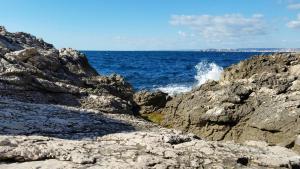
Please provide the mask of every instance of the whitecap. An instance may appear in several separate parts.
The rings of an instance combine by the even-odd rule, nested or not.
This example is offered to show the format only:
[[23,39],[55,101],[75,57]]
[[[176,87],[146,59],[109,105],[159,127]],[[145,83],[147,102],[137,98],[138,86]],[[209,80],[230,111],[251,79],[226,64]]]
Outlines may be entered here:
[[156,89],[165,93],[167,93],[172,96],[182,93],[184,93],[188,92],[192,90],[192,86],[183,85],[177,84],[171,84],[166,86],[160,87],[159,87]]
[[205,61],[198,63],[195,67],[197,71],[195,78],[197,81],[196,86],[199,86],[205,83],[206,81],[211,80],[219,80],[221,76],[222,71],[223,73],[223,68],[219,66],[215,63],[213,63],[203,62]]
[[215,63],[211,63],[204,61],[200,62],[195,66],[196,72],[195,79],[195,81],[194,85],[188,86],[189,85],[177,84],[169,84],[169,85],[156,88],[156,90],[158,90],[167,93],[172,96],[182,93],[185,93],[190,91],[195,87],[201,86],[203,84],[207,81],[210,80],[218,80],[220,79],[223,68]]

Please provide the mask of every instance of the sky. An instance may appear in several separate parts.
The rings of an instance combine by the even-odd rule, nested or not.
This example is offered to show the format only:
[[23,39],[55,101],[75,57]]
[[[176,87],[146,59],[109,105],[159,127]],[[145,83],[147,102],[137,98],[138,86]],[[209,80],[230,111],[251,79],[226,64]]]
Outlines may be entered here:
[[5,26],[8,31],[13,32],[21,31],[30,33],[50,43],[54,44],[56,48],[71,47],[80,50],[192,50],[212,48],[300,48],[300,0],[1,0],[0,21],[0,25]]

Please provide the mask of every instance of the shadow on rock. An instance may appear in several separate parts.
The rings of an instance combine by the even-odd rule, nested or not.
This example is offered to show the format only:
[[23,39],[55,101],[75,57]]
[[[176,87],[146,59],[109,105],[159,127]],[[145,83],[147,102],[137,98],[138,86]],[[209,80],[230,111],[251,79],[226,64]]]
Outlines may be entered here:
[[77,140],[84,139],[91,139],[100,136],[116,133],[135,131],[135,127],[122,120],[115,119],[96,111],[81,110],[79,109],[62,106],[35,104],[16,102],[9,100],[2,100],[0,103],[0,135],[28,135],[47,136],[65,139]]

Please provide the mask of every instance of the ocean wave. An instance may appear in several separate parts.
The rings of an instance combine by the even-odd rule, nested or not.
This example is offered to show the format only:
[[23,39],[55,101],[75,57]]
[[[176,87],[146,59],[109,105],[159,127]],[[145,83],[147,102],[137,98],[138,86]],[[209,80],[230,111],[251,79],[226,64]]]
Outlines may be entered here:
[[203,84],[208,80],[219,80],[222,72],[223,72],[223,68],[214,63],[203,62],[199,62],[195,67],[197,71],[195,78],[197,81],[196,87],[197,86],[199,86]]
[[200,62],[195,66],[196,72],[195,79],[195,84],[188,86],[189,85],[177,84],[172,84],[165,86],[159,87],[155,90],[158,90],[167,93],[172,96],[175,95],[182,93],[185,93],[190,91],[195,87],[197,87],[205,83],[206,81],[211,80],[219,80],[222,72],[223,70],[223,68],[215,63],[211,63],[204,61]]
[[182,93],[188,92],[191,91],[193,86],[182,85],[178,84],[171,84],[166,86],[160,87],[159,87],[156,89],[165,93],[167,93],[172,96]]

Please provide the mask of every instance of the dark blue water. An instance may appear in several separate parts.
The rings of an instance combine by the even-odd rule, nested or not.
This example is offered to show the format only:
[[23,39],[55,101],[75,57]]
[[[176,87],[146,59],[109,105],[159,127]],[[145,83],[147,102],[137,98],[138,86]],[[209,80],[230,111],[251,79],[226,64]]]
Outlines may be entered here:
[[[211,79],[209,76],[216,76],[220,68],[225,68],[240,61],[260,53],[253,53],[221,52],[204,52],[162,51],[164,52],[156,51],[147,52],[137,51],[132,52],[116,51],[83,51],[87,56],[90,63],[101,75],[108,75],[115,73],[122,75],[131,83],[136,90],[146,89],[150,89],[150,90],[159,88],[177,86],[185,87],[192,86],[198,83],[199,78],[195,77],[196,75],[201,76],[207,76],[205,78]],[[198,71],[204,71],[204,74],[200,72]],[[198,64],[197,68],[194,67]]]

